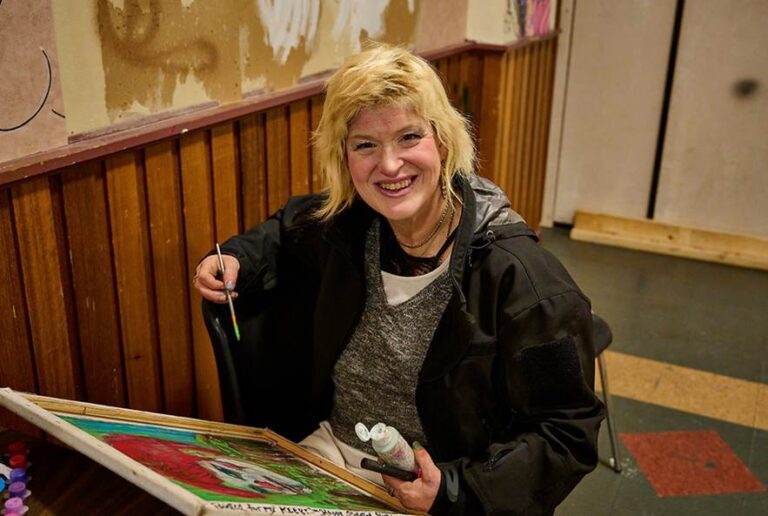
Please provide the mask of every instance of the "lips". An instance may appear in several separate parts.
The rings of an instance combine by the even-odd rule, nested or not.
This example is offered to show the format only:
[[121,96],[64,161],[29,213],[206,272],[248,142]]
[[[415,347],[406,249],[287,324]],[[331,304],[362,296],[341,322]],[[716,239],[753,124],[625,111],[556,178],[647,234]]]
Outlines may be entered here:
[[392,192],[396,192],[404,189],[410,186],[413,182],[413,178],[406,178],[395,182],[382,182],[378,183],[378,186],[383,189]]

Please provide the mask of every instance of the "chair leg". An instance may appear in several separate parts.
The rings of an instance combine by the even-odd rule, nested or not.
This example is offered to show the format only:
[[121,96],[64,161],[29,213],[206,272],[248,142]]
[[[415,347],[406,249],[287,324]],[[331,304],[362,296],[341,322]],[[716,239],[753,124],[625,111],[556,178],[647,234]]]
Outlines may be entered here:
[[612,468],[617,472],[621,472],[622,467],[617,434],[612,415],[612,401],[608,385],[607,370],[602,352],[597,358],[599,366],[601,379],[606,416],[612,452],[612,456],[610,460]]

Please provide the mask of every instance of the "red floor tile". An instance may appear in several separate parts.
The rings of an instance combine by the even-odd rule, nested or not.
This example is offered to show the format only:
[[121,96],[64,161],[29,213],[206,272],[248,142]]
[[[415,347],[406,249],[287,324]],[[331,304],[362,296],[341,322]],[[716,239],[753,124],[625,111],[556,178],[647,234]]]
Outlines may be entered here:
[[716,431],[675,431],[671,432],[627,433],[619,435],[659,497],[754,492],[765,491],[765,487],[733,452]]

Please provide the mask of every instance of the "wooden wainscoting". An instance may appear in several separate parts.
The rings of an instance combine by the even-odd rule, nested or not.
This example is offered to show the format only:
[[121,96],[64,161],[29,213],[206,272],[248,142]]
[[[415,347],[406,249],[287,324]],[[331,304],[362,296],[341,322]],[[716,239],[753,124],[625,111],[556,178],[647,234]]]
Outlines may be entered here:
[[[190,282],[196,263],[215,244],[264,220],[292,195],[318,191],[319,185],[308,142],[322,111],[323,95],[314,95],[221,123],[4,185],[0,190],[0,369],[0,385],[51,396],[215,420],[223,418],[214,359],[200,313],[200,297],[191,291]],[[435,60],[453,102],[465,112],[474,125],[479,152],[479,171],[505,188],[515,208],[536,228],[540,220],[555,43],[551,38],[506,51],[475,49]],[[32,432],[31,428],[8,414],[0,414],[0,425]]]
[[501,112],[497,119],[495,127],[484,127],[485,132],[493,131],[498,136],[493,140],[492,155],[490,142],[485,150],[489,159],[488,175],[505,190],[513,207],[537,231],[541,220],[542,203],[551,107],[554,66],[556,51],[556,39],[550,39],[508,52],[495,64],[499,70],[499,108]]

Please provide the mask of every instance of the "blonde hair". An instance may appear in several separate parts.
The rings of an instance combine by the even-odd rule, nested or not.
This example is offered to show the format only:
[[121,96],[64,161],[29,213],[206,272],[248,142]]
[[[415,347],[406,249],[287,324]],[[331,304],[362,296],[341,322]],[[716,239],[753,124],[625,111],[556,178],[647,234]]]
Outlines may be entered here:
[[457,197],[452,185],[454,174],[469,175],[473,172],[475,153],[468,122],[450,103],[439,77],[431,65],[403,48],[377,43],[350,57],[328,80],[322,117],[313,136],[313,143],[325,195],[322,205],[315,214],[319,219],[328,220],[351,205],[357,195],[346,163],[346,143],[349,125],[361,109],[372,106],[395,105],[412,110],[430,124],[439,144],[445,149],[445,156],[441,172],[441,181],[446,187],[447,195]]

